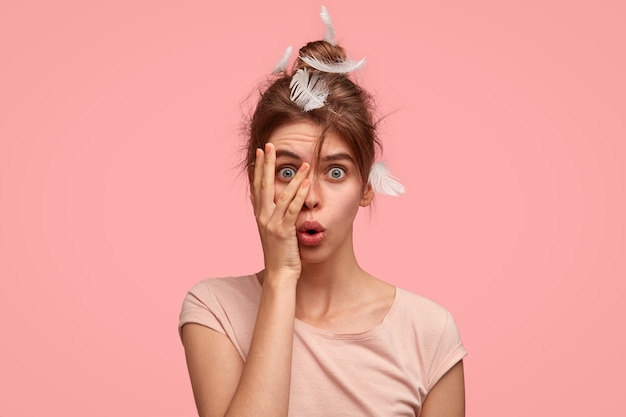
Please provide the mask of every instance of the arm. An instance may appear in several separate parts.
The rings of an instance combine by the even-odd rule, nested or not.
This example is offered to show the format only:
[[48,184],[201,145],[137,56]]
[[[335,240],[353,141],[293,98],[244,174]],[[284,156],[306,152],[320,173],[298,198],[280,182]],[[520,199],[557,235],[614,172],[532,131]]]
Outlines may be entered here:
[[243,369],[243,362],[231,342],[226,336],[200,324],[188,323],[182,328],[182,339],[185,350],[185,354],[192,387],[199,416],[224,416],[235,392]]
[[421,417],[465,417],[465,400],[464,377],[463,362],[461,360],[446,373],[435,385],[428,394],[422,408]]
[[191,382],[199,416],[206,417],[266,415],[276,416],[287,415],[291,364],[291,354],[293,331],[293,318],[295,314],[295,283],[292,297],[288,296],[289,287],[269,290],[264,286],[255,329],[248,357],[245,364],[228,338],[224,335],[202,325],[190,323],[183,327],[183,341]]
[[264,151],[257,150],[252,199],[264,253],[265,269],[262,294],[248,357],[244,363],[227,337],[203,326],[187,324],[183,329],[183,340],[191,381],[200,417],[269,416],[274,417],[287,416],[289,399],[296,287],[301,268],[295,228],[295,223],[308,191],[308,183],[305,179],[309,168],[308,164],[303,164],[294,178],[274,203],[275,148],[269,143]]

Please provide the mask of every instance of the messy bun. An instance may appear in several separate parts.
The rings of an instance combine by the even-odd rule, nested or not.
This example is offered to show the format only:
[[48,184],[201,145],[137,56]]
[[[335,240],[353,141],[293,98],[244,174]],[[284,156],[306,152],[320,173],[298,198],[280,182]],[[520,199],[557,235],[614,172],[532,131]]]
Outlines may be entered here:
[[330,62],[332,63],[345,61],[347,58],[346,52],[341,46],[324,41],[314,41],[308,43],[301,48],[300,48],[298,57],[294,64],[294,71],[305,68],[312,69],[312,67],[303,61],[300,57],[311,57],[326,62]]
[[[299,55],[293,65],[292,71],[282,71],[270,81],[269,85],[260,91],[260,97],[255,109],[244,127],[247,135],[246,154],[243,164],[248,175],[248,179],[252,181],[256,149],[264,147],[276,129],[289,124],[303,122],[310,122],[320,127],[322,132],[317,148],[321,149],[327,131],[332,131],[344,140],[353,152],[364,186],[367,182],[370,169],[381,146],[377,136],[376,127],[373,116],[374,108],[372,97],[346,75],[319,71],[304,62],[302,58],[310,57],[326,63],[340,63],[346,61],[346,52],[342,47],[323,40],[306,43],[299,51]],[[329,91],[323,106],[306,112],[290,99],[291,90],[290,84],[294,74],[300,69],[306,69],[321,76]]]

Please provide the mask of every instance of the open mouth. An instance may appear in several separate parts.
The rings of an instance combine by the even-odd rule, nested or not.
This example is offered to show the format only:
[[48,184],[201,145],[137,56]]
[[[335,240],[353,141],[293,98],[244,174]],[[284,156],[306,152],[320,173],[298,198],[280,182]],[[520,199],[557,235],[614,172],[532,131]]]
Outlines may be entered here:
[[318,222],[314,221],[305,221],[298,229],[298,239],[300,243],[305,246],[317,246],[321,244],[324,239],[325,235],[325,229]]

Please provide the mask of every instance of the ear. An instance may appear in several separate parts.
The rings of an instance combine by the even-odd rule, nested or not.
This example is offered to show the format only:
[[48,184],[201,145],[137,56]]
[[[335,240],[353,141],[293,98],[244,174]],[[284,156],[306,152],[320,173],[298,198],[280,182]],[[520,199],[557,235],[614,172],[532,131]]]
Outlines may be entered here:
[[371,203],[374,197],[375,193],[372,188],[371,184],[368,183],[364,188],[362,198],[361,196],[360,206],[365,207],[369,206]]

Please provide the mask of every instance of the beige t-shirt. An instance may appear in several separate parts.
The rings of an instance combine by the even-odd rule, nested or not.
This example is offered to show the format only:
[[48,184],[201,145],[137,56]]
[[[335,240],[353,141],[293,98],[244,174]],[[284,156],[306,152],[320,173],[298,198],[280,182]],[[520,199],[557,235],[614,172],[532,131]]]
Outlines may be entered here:
[[[356,334],[337,334],[313,327],[299,320],[295,320],[289,417],[347,416],[419,416],[424,399],[434,385],[444,374],[467,354],[452,316],[441,306],[430,300],[397,287],[393,304],[383,321],[372,329]],[[253,331],[262,288],[254,274],[249,276],[207,279],[196,284],[185,297],[180,315],[179,335],[185,323],[198,323],[224,334],[229,338],[244,361],[247,357]]]

